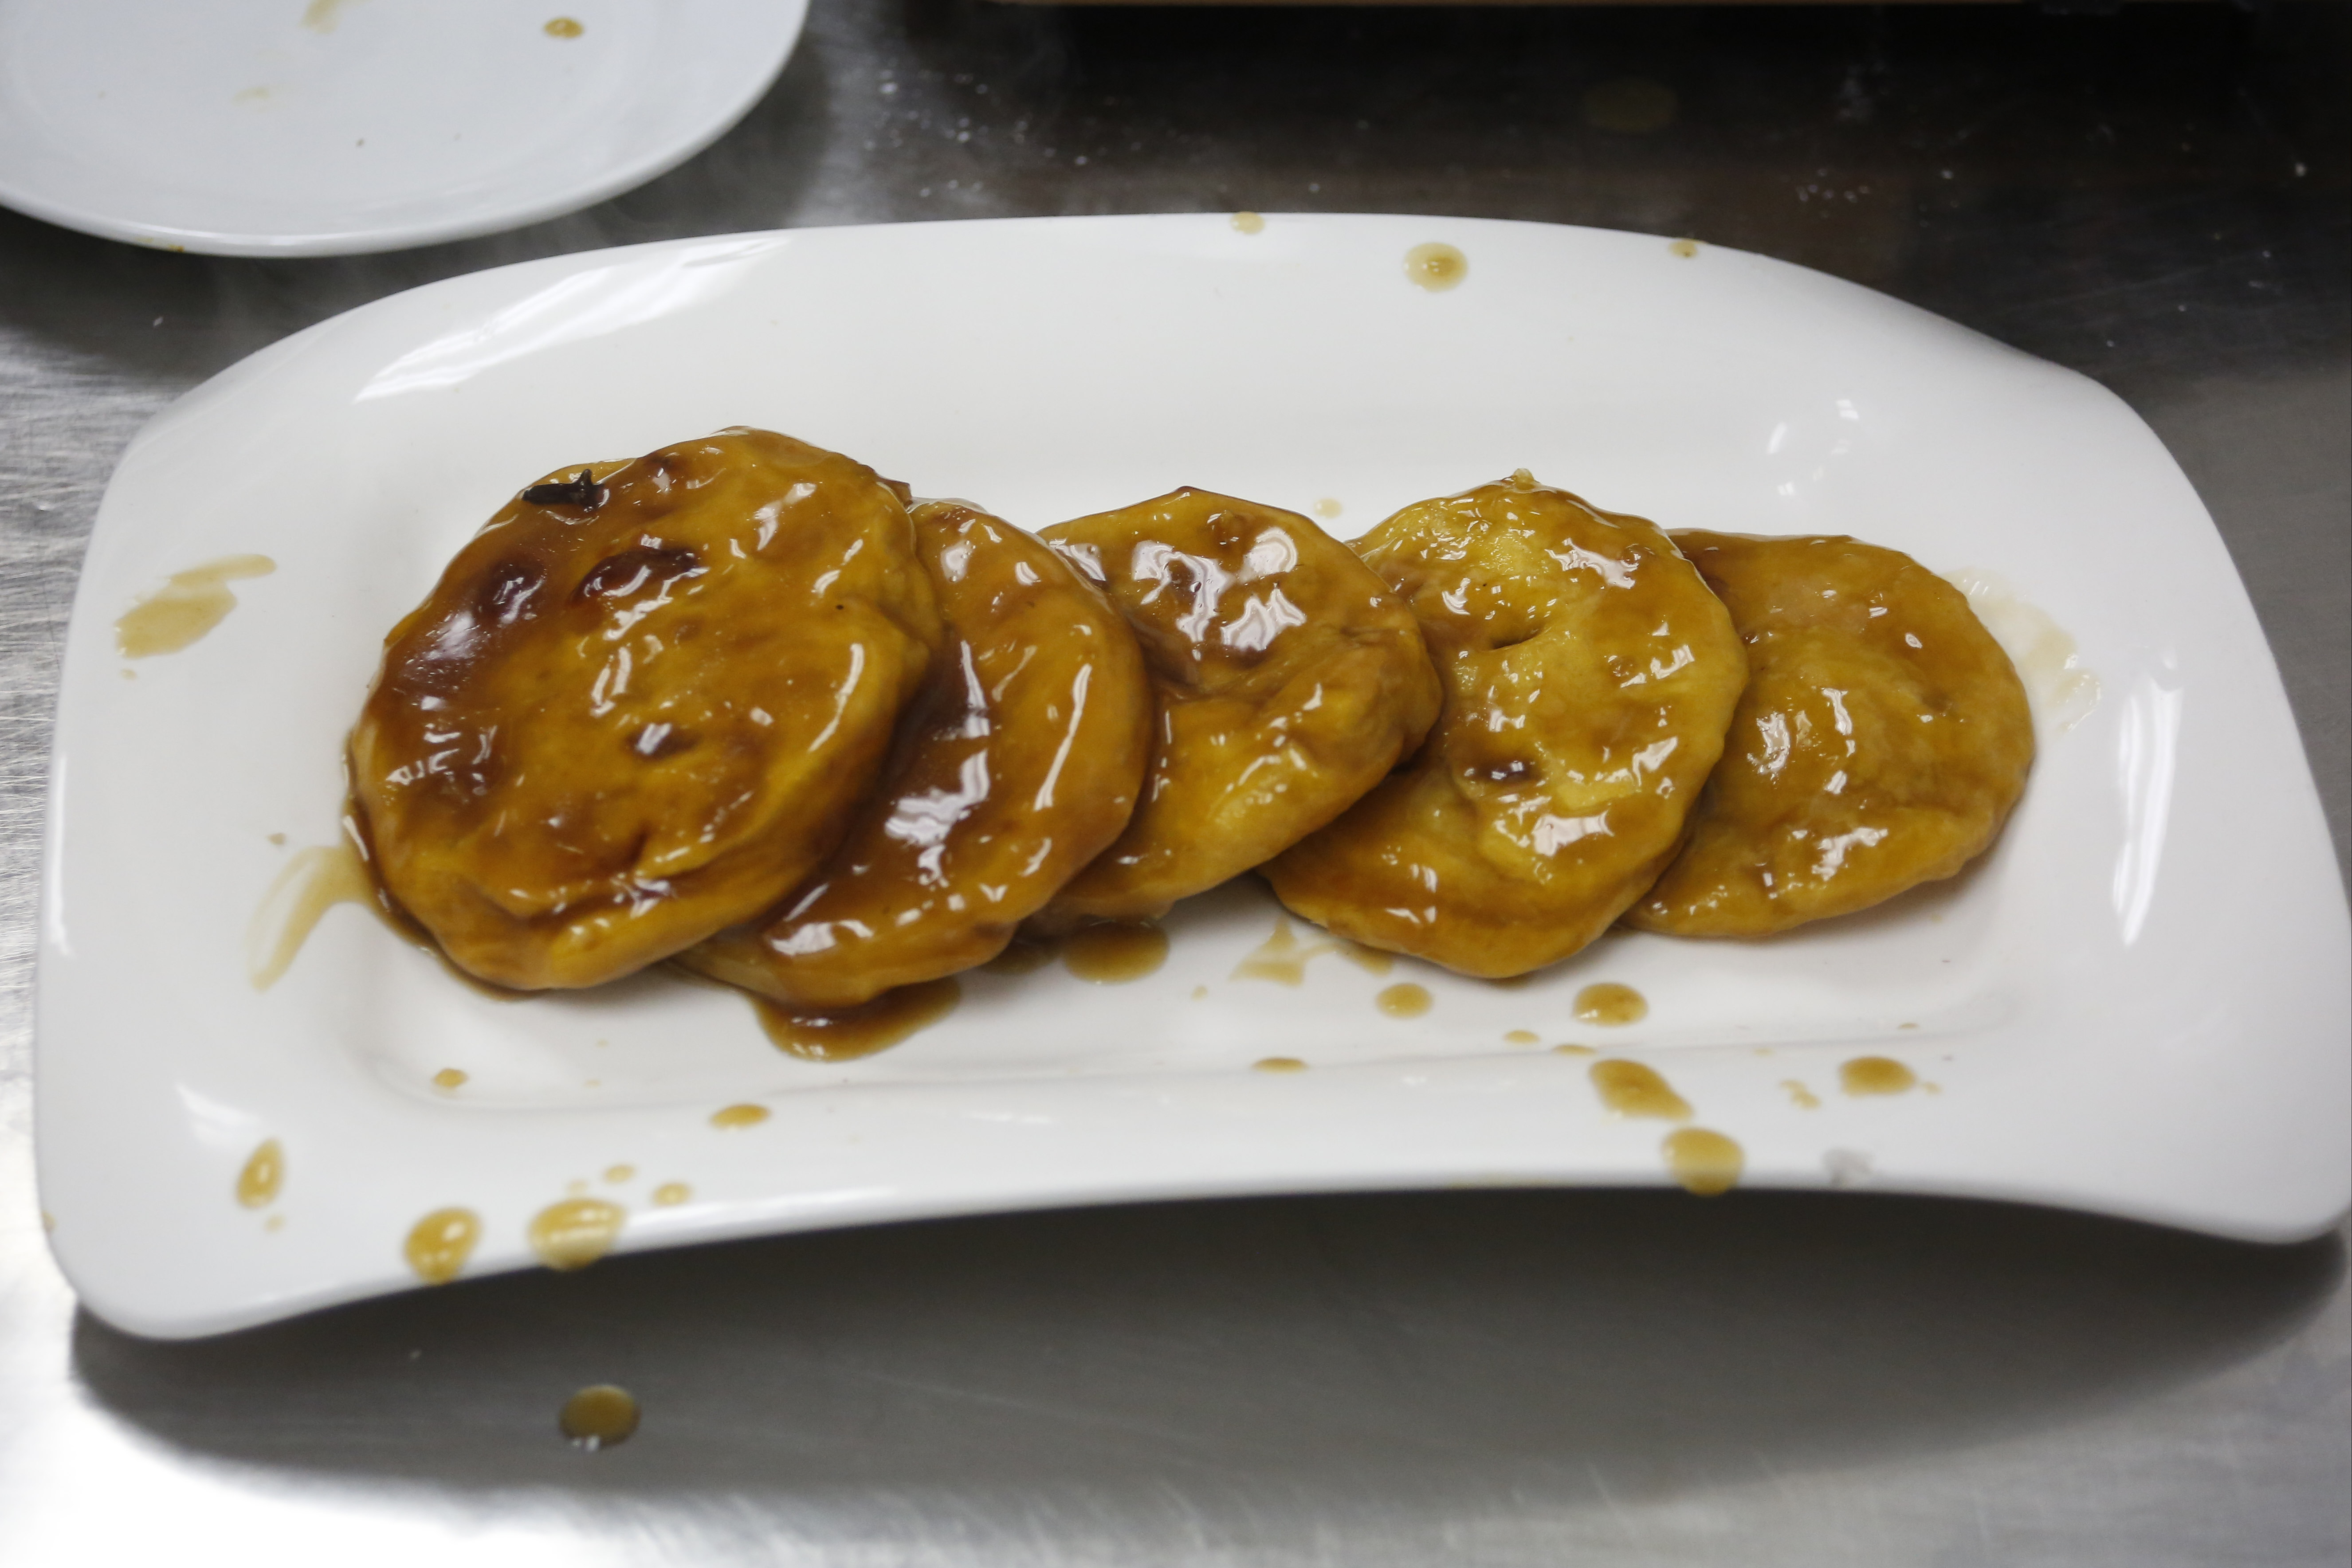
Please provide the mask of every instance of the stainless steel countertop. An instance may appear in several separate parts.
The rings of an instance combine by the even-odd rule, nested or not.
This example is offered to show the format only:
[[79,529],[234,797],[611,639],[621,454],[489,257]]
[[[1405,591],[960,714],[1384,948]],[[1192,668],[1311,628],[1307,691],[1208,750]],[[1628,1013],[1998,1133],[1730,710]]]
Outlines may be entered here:
[[[194,1344],[140,1343],[80,1315],[44,1250],[30,1178],[29,996],[47,747],[61,633],[86,531],[114,458],[142,422],[199,381],[290,330],[401,287],[497,263],[621,242],[774,226],[1056,213],[1227,209],[1419,211],[1638,227],[1759,250],[1864,282],[2102,379],[2157,427],[2216,515],[2279,655],[2345,866],[2352,692],[2352,225],[2347,225],[2347,6],[2156,6],[2091,17],[2010,9],[1053,11],[950,0],[824,0],[779,86],[734,133],[673,175],[589,212],[500,238],[379,257],[266,264],[147,253],[0,215],[0,1562],[1056,1563],[2165,1565],[2344,1563],[2352,1549],[2352,1339],[2343,1237],[2266,1249],[2034,1209],[1875,1197],[1504,1192],[1190,1204],[920,1225],[611,1260],[581,1275],[493,1279]],[[572,1388],[601,1380],[636,1390],[646,1423],[628,1446],[589,1456],[559,1442],[552,1414]],[[1632,76],[1674,88],[1673,125],[1613,131],[1602,84]]]

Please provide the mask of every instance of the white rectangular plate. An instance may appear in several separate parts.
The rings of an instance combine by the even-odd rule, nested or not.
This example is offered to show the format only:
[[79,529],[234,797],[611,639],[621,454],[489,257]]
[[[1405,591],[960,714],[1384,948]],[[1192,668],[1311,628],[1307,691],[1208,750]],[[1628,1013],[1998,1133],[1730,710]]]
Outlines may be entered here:
[[[2077,1207],[2252,1239],[2308,1237],[2344,1211],[2352,1177],[2347,917],[2322,819],[2270,653],[2210,519],[2153,434],[2096,384],[1860,287],[1754,256],[1623,234],[1458,219],[1272,216],[1254,234],[1213,215],[847,228],[688,241],[548,260],[451,280],[367,306],[256,354],[160,415],[128,451],[101,506],[70,630],[56,755],[38,996],[39,1178],[58,1257],[91,1310],[133,1333],[194,1336],[415,1284],[402,1243],[426,1212],[460,1206],[481,1221],[470,1275],[531,1265],[530,1218],[583,1191],[625,1208],[620,1250],[935,1214],[1189,1196],[1482,1184],[1658,1185],[1666,1124],[1609,1114],[1571,1041],[1646,1060],[1746,1155],[1746,1185],[1989,1196]],[[1253,883],[1179,910],[1167,965],[1129,986],[1090,987],[1061,970],[970,977],[958,1012],[893,1051],[829,1066],[781,1055],[733,996],[651,975],[599,992],[502,1003],[464,988],[355,906],[334,909],[274,988],[248,981],[247,926],[290,854],[335,838],[341,746],[389,627],[516,485],[567,463],[631,455],[736,423],[772,427],[854,455],[926,494],[966,495],[1031,528],[1193,484],[1308,511],[1336,500],[1349,536],[1401,506],[1519,468],[1675,528],[1853,534],[2010,587],[2002,629],[2042,704],[2042,755],[1999,850],[1960,879],[1864,915],[1756,944],[1615,936],[1519,987],[1470,982],[1409,962],[1384,978],[1326,956],[1297,988],[1233,976],[1276,918]],[[278,561],[205,641],[132,665],[116,654],[112,622],[173,571],[248,551]],[[1646,993],[1646,1020],[1606,1030],[1572,1017],[1578,989],[1605,978]],[[1905,1061],[1925,1083],[1893,1097],[1842,1093],[1840,1063],[1865,1053]],[[1408,281],[1406,250],[1433,239],[1461,247],[1467,278],[1440,293]],[[279,1196],[249,1209],[234,1194],[247,1156],[273,1138],[285,1157]],[[1435,997],[1423,1018],[1384,1016],[1375,992],[1410,979]],[[745,1102],[772,1114],[724,1131],[711,1112]],[[1302,1058],[1306,1072],[1252,1071],[1267,1056]]]

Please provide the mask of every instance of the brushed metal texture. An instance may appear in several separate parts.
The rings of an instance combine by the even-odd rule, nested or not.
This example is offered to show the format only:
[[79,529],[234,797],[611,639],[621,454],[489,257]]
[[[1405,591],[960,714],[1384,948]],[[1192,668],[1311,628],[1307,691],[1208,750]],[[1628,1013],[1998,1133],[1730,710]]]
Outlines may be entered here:
[[[88,527],[112,462],[144,419],[205,377],[293,329],[404,287],[504,261],[677,235],[847,222],[1171,209],[1422,211],[1638,227],[1756,249],[1863,281],[2105,381],[2152,421],[2215,512],[2280,658],[2345,866],[2352,662],[2347,7],[2169,5],[2088,17],[2021,8],[1061,10],[954,0],[822,0],[779,87],[732,135],[673,174],[587,213],[498,238],[373,258],[264,264],[141,252],[0,214],[0,1563],[826,1563],[2064,1565],[2342,1564],[2352,1547],[2352,1334],[2342,1237],[2266,1249],[2004,1206],[1737,1195],[1711,1205],[1654,1194],[1496,1192],[1195,1204],[950,1222],[668,1253],[371,1303],[207,1343],[148,1344],[80,1317],[45,1249],[29,1157],[30,970],[57,652]],[[579,1385],[633,1388],[645,1423],[627,1445],[590,1455],[562,1444],[555,1411]]]

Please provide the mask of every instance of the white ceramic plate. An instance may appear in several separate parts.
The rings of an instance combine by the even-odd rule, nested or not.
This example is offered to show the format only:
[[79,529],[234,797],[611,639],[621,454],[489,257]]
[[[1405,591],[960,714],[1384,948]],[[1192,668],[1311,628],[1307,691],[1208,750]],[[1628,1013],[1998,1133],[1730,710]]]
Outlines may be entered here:
[[[481,1217],[470,1274],[529,1266],[531,1217],[578,1189],[625,1207],[620,1249],[945,1213],[1183,1196],[1493,1184],[1659,1185],[1667,1124],[1608,1114],[1570,1041],[1647,1061],[1744,1153],[1748,1186],[1853,1186],[2059,1203],[2247,1238],[2299,1239],[2328,1226],[2347,1203],[2347,934],[2328,841],[2269,652],[2210,520],[2151,432],[2097,385],[1857,287],[1754,256],[1622,234],[1452,219],[1275,216],[1252,235],[1214,215],[835,229],[689,241],[544,261],[447,281],[366,307],[275,345],[189,395],[141,434],[104,497],[68,633],[37,996],[39,1176],[59,1259],[92,1311],[135,1333],[196,1335],[413,1284],[402,1241],[424,1213],[459,1205]],[[333,909],[274,989],[247,982],[247,924],[290,854],[335,838],[341,748],[387,629],[518,482],[571,461],[632,454],[740,421],[789,431],[1035,526],[1194,483],[1297,508],[1343,503],[1338,532],[1517,467],[1672,525],[1761,532],[1847,531],[2012,585],[2000,622],[2043,702],[2043,752],[1999,850],[1958,882],[1775,941],[1737,945],[1618,935],[1519,988],[1464,981],[1409,962],[1383,978],[1327,956],[1298,988],[1231,977],[1276,917],[1252,884],[1181,908],[1167,966],[1139,983],[1097,988],[1058,970],[968,979],[961,1010],[896,1051],[824,1066],[780,1055],[735,997],[650,975],[599,993],[499,1003],[463,988],[355,906]],[[115,653],[110,623],[170,572],[243,551],[278,562],[205,642],[131,666]],[[1601,1030],[1570,1016],[1579,988],[1605,978],[1646,993],[1646,1021]],[[1886,1098],[1842,1093],[1841,1062],[1895,1057],[1933,1086]],[[1406,281],[1406,249],[1429,239],[1462,247],[1467,281],[1437,294]],[[253,1210],[232,1197],[241,1167],[265,1138],[285,1151],[281,1196]],[[1434,993],[1423,1018],[1385,1017],[1374,994],[1404,980]],[[2025,643],[2053,623],[2080,642],[2077,670]],[[719,1130],[712,1111],[743,1102],[772,1112],[758,1127]],[[1303,1058],[1305,1072],[1252,1071],[1267,1056]]]
[[656,177],[714,141],[757,101],[782,68],[803,26],[803,0],[0,0],[0,204],[93,235],[165,247],[228,255],[314,256],[384,250],[496,232],[575,210]]

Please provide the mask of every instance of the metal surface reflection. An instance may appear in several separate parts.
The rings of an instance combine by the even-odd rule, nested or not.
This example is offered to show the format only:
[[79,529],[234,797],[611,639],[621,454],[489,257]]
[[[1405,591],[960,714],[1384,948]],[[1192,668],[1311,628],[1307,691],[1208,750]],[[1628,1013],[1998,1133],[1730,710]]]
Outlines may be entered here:
[[[1198,1206],[952,1224],[713,1249],[417,1294],[205,1344],[152,1346],[81,1320],[47,1254],[29,1157],[30,958],[57,654],[85,536],[113,459],[150,414],[243,355],[369,298],[478,268],[614,244],[823,224],[1110,211],[1354,210],[1475,214],[1689,235],[1828,269],[2099,378],[2149,418],[2212,507],[2278,653],[2344,862],[2352,751],[2347,402],[2346,6],[2145,5],[2100,18],[2017,6],[1097,9],[879,0],[820,5],[778,89],[733,134],[670,175],[596,209],[508,235],[409,253],[301,264],[214,260],[116,246],[0,213],[0,1561],[37,1568],[101,1560],[299,1563],[1153,1563],[1869,1564],[2342,1563],[2352,1532],[2351,1340],[2338,1243],[2276,1252],[1993,1206],[1522,1194]],[[569,1449],[552,1412],[583,1385],[614,1381],[645,1401],[644,1428],[610,1453]],[[611,327],[716,296],[728,272],[721,241],[707,273],[612,288]],[[402,369],[419,391],[480,374],[532,327]],[[2116,883],[2126,923],[2160,869],[2151,852]],[[2135,689],[2143,742],[2161,755],[2161,703]],[[1870,1150],[1839,1149],[1841,1179],[1867,1179]],[[1786,478],[1820,460],[1790,431]]]

